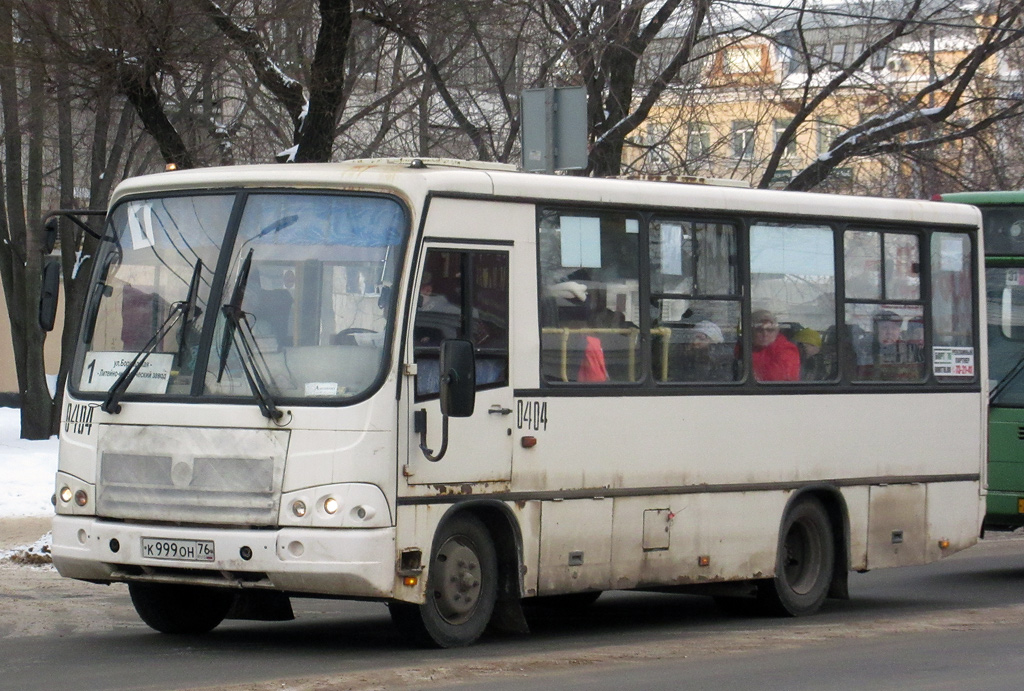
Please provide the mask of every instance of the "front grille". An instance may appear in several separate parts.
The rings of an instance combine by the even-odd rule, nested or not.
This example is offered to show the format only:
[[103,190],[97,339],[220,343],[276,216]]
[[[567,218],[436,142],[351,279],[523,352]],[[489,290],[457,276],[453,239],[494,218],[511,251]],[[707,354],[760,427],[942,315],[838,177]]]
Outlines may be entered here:
[[[276,525],[287,438],[274,438],[275,433],[258,430],[220,430],[177,428],[106,427],[101,443],[97,511],[100,516],[122,519],[257,526]],[[221,449],[226,452],[222,457],[210,453]]]

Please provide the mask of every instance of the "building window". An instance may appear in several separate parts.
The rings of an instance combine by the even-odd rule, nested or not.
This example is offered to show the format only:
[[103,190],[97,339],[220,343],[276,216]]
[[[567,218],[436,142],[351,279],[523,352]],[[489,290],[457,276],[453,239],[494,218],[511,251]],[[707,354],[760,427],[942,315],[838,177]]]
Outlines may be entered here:
[[840,134],[840,127],[833,119],[822,119],[818,125],[817,151],[820,155],[826,153],[832,149],[833,143]]
[[825,59],[827,46],[824,44],[813,44],[808,47],[808,50],[811,69],[817,69],[822,67]]
[[846,44],[842,43],[837,43],[832,46],[831,59],[834,67],[839,68],[844,67],[846,56]]
[[691,123],[688,128],[688,134],[686,147],[687,159],[699,159],[707,156],[710,151],[710,134],[708,126],[703,123]]
[[735,158],[747,160],[753,158],[754,146],[755,127],[753,122],[748,120],[738,120],[732,122],[732,136],[733,154]]
[[762,46],[737,46],[727,47],[723,52],[723,66],[722,70],[724,74],[746,74],[762,72],[763,52]]
[[888,51],[883,48],[872,54],[870,61],[871,67],[874,70],[881,70],[886,66],[888,55]]
[[[787,128],[791,123],[791,119],[775,119],[773,124],[774,136],[774,146],[777,148]],[[795,134],[785,143],[784,147],[783,156],[788,157],[795,157],[797,154],[797,142]]]

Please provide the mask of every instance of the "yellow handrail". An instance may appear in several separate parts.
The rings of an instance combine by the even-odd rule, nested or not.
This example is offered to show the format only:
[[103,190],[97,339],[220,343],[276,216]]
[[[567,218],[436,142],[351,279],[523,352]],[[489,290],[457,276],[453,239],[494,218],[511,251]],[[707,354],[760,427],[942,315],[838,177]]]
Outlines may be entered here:
[[[640,332],[637,328],[584,327],[580,328],[556,327],[542,327],[542,334],[555,334],[560,335],[560,353],[561,357],[560,374],[562,381],[568,382],[568,342],[572,334],[588,335],[607,334],[627,336],[629,338],[628,375],[630,381],[636,381],[636,355]],[[669,356],[669,349],[663,345],[661,355],[661,381],[667,380]],[[662,343],[666,344],[671,335],[671,330],[667,327],[658,327],[651,329],[652,333],[662,336]]]

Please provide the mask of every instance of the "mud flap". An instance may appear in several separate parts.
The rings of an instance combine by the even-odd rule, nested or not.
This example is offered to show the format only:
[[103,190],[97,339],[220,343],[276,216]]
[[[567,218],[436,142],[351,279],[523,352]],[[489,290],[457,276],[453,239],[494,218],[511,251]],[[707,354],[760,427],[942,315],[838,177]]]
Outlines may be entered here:
[[827,596],[828,598],[844,600],[850,600],[848,585],[848,571],[839,564],[837,559],[836,568],[831,582]]
[[517,598],[504,597],[497,601],[488,628],[492,631],[509,634],[529,634],[529,627],[522,609],[521,601]]

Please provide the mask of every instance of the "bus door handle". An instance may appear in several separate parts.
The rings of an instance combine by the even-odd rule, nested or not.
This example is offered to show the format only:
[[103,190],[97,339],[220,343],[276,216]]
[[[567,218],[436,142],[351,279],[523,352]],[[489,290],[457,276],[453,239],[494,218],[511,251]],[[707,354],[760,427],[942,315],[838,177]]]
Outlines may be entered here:
[[499,404],[493,404],[488,410],[488,414],[493,414],[508,415],[512,413],[512,409],[503,407]]

